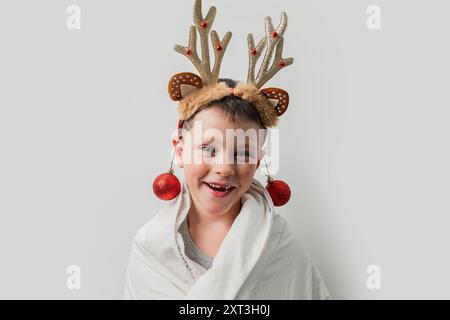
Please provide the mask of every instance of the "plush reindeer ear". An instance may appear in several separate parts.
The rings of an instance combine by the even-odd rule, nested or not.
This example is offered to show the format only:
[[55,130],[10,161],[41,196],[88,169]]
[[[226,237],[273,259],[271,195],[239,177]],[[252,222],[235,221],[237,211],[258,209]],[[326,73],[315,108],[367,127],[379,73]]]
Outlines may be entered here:
[[187,72],[178,73],[173,76],[169,79],[168,87],[168,91],[169,95],[172,100],[176,101],[180,100],[185,97],[192,92],[198,89],[203,87],[203,83],[201,78],[195,74]]
[[289,104],[289,94],[285,91],[279,88],[266,88],[259,91],[273,104],[273,105],[276,111],[278,117],[282,115],[287,109]]

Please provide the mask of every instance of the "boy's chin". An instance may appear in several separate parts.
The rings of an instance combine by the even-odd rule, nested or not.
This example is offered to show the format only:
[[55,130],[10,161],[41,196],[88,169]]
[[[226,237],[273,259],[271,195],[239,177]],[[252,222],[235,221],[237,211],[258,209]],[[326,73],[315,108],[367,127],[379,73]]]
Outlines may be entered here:
[[206,196],[208,197],[203,197],[202,201],[203,203],[204,208],[208,210],[210,212],[215,214],[219,214],[227,212],[232,207],[234,202],[230,199],[224,201],[222,200],[218,200],[218,201],[213,198]]
[[203,206],[205,210],[211,214],[216,215],[220,215],[225,214],[231,210],[236,201],[234,196],[229,199],[225,200],[219,200],[212,198],[211,197],[207,195],[207,196],[202,198]]

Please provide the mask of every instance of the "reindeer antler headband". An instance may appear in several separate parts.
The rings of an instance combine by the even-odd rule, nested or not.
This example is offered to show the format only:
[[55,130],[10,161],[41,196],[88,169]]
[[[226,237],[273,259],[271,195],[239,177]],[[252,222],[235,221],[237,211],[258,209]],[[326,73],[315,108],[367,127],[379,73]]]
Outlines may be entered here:
[[[225,82],[218,82],[220,69],[223,57],[232,36],[231,32],[227,32],[221,42],[216,30],[210,31],[217,11],[214,5],[210,8],[205,18],[202,15],[201,0],[194,0],[194,25],[190,27],[189,43],[187,47],[175,45],[174,49],[188,58],[199,72],[200,76],[189,72],[178,73],[170,78],[168,88],[170,98],[175,101],[179,101],[178,109],[181,121],[189,119],[200,107],[211,101],[218,100],[232,94],[251,103],[259,113],[262,122],[265,127],[272,127],[276,125],[279,117],[286,111],[289,104],[289,94],[281,88],[269,88],[259,89],[281,69],[293,63],[293,58],[282,58],[283,44],[283,38],[287,25],[287,14],[282,12],[280,25],[275,29],[270,17],[265,18],[265,35],[255,47],[254,36],[250,33],[247,40],[248,46],[249,64],[247,82],[240,82],[233,88],[229,88]],[[213,68],[211,71],[208,36],[210,33],[215,59]],[[197,52],[197,30],[200,36],[201,48],[201,60]],[[265,53],[258,72],[255,77],[255,70],[256,64],[263,52]]]

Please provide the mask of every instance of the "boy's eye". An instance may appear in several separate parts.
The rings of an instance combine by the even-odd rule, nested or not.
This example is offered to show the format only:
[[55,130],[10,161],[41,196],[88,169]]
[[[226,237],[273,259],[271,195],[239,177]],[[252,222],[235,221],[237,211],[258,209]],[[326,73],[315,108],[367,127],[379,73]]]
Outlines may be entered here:
[[214,147],[210,145],[205,145],[207,146],[202,146],[201,149],[206,152],[209,153],[214,153],[215,151]]
[[253,152],[251,152],[250,148],[246,146],[247,147],[238,147],[235,154],[238,156],[252,157],[253,156]]
[[[214,156],[216,153],[216,148],[211,145],[204,145],[199,148],[204,152],[205,152],[210,156]],[[248,150],[240,150],[242,151],[237,151],[235,154],[235,156],[239,157],[243,157],[247,159],[253,157],[253,154]]]
[[240,156],[249,157],[250,155],[251,154],[247,151],[242,151],[235,153],[238,155],[236,156]]

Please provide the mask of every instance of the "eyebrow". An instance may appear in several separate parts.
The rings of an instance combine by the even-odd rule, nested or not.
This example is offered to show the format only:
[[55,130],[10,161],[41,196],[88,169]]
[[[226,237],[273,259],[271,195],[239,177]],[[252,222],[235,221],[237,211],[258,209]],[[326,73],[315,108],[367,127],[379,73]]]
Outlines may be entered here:
[[207,138],[203,139],[204,144],[205,143],[208,143],[214,141],[215,139],[215,137],[214,136]]
[[[202,143],[209,143],[215,141],[215,136],[211,136],[213,137],[205,138],[203,139]],[[245,145],[246,147],[250,146],[250,142],[246,139],[245,140]],[[235,148],[236,147],[240,144],[234,144]]]

